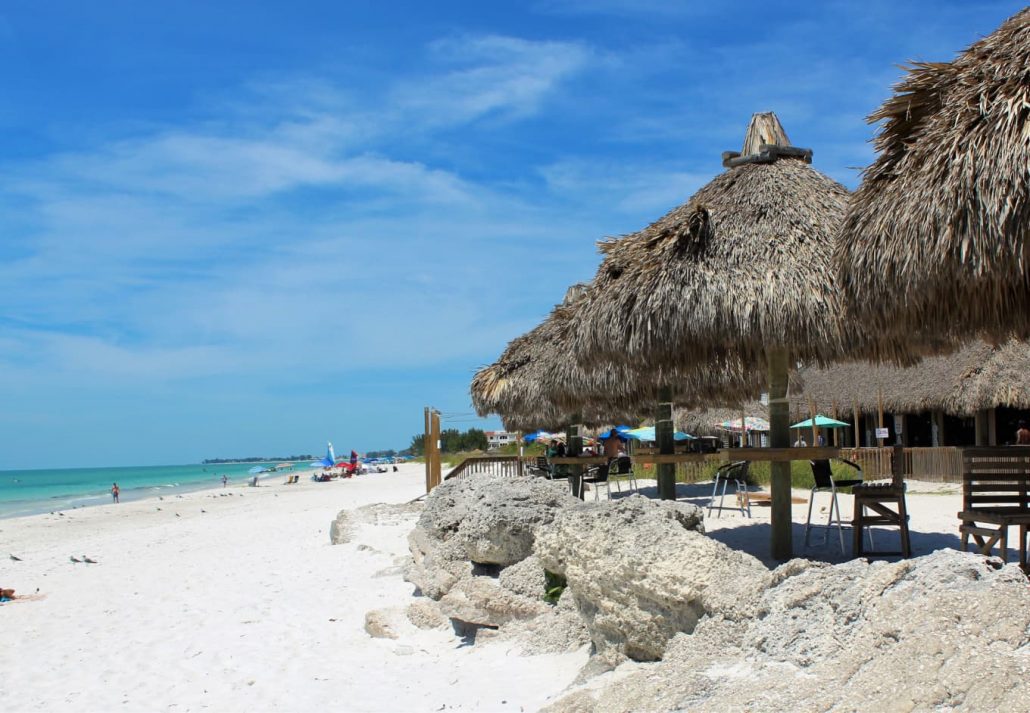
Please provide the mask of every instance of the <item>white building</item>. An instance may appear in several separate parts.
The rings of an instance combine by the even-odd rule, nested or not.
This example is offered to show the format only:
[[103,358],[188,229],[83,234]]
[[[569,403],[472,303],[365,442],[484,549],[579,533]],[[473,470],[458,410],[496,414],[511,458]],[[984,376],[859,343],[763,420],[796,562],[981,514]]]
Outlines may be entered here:
[[512,443],[516,442],[517,438],[517,434],[505,431],[485,431],[488,442],[488,450],[495,450]]

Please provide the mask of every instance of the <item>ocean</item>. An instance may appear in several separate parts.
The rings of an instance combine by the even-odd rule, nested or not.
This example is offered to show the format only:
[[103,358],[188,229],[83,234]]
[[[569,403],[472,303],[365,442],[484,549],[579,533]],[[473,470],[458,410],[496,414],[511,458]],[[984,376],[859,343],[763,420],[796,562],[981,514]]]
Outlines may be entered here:
[[[155,466],[22,470],[0,470],[0,519],[107,503],[112,501],[110,491],[113,483],[118,482],[121,500],[126,501],[161,495],[174,494],[221,485],[222,474],[229,476],[229,485],[247,482],[253,477],[247,471],[256,465],[276,465],[271,463],[210,464]],[[306,462],[298,465],[298,469],[308,467]],[[267,474],[282,477],[281,473]]]

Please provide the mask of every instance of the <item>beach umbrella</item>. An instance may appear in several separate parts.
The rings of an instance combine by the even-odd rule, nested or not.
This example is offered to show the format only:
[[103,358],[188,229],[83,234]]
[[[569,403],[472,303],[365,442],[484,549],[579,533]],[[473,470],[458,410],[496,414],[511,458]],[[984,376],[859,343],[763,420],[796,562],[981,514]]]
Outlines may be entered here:
[[[653,427],[644,427],[628,430],[625,434],[630,438],[646,442],[654,442],[657,440],[656,429]],[[687,433],[680,431],[675,431],[673,435],[675,441],[695,440],[695,437]]]
[[248,474],[258,474],[266,472],[267,468],[264,466],[254,466],[248,470]]
[[[845,353],[844,338],[835,317],[840,305],[829,257],[849,197],[846,188],[810,167],[812,151],[793,147],[774,113],[753,115],[741,151],[724,153],[724,171],[681,206],[638,233],[602,245],[605,256],[580,310],[584,316],[574,342],[575,354],[586,364],[615,360],[640,364],[639,380],[654,368],[715,368],[733,358],[768,372],[771,446],[790,447],[787,384],[789,370],[799,362],[829,362]],[[790,466],[784,462],[772,465],[772,520],[773,556],[782,559],[792,556],[790,516]]]
[[[814,417],[816,427],[821,428],[838,428],[849,427],[851,424],[844,422],[819,414]],[[809,429],[813,427],[813,418],[808,419],[792,425],[791,429]]]
[[626,440],[628,432],[632,430],[631,428],[622,424],[601,433],[597,436],[598,440],[607,440],[611,438],[618,438],[621,440]]
[[1024,9],[948,63],[914,63],[893,96],[868,118],[883,125],[874,143],[879,156],[867,169],[845,217],[834,257],[850,317],[868,323],[884,336],[898,333],[931,344],[942,339],[957,342],[981,334],[997,340],[1030,334],[1030,94],[1030,9]]

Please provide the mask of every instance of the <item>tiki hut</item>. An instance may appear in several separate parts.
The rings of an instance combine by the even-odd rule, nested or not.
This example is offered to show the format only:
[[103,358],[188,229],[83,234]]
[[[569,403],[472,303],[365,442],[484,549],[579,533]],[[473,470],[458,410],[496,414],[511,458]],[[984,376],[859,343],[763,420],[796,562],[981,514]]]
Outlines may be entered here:
[[[826,362],[841,355],[843,344],[836,326],[837,300],[829,255],[849,198],[846,188],[810,167],[812,151],[793,147],[774,113],[753,116],[740,153],[728,152],[723,157],[727,170],[701,189],[688,201],[642,231],[602,246],[605,256],[592,285],[582,299],[584,319],[575,341],[577,356],[588,365],[607,358],[645,364],[649,367],[695,369],[737,358],[769,372],[771,446],[790,446],[787,388],[788,370],[799,361]],[[789,463],[773,463],[773,555],[779,559],[791,556]]]
[[512,341],[495,363],[479,370],[471,381],[472,403],[481,417],[494,412],[501,416],[506,428],[520,430],[573,423],[597,425],[618,421],[635,421],[652,409],[663,387],[667,388],[680,403],[688,405],[706,402],[716,397],[740,400],[754,397],[761,388],[760,373],[746,370],[739,360],[720,370],[691,371],[659,370],[647,381],[637,380],[629,366],[622,364],[603,364],[586,369],[570,357],[572,339],[579,327],[578,306],[585,286],[577,285],[569,289],[565,298],[538,327]]
[[875,145],[879,154],[854,195],[833,257],[850,313],[885,334],[902,333],[927,341],[944,338],[958,343],[979,334],[1001,341],[1011,334],[1030,336],[1030,79],[1030,12],[1027,8],[1009,19],[996,32],[971,46],[950,63],[915,63],[890,99],[868,118],[871,122],[884,121]]

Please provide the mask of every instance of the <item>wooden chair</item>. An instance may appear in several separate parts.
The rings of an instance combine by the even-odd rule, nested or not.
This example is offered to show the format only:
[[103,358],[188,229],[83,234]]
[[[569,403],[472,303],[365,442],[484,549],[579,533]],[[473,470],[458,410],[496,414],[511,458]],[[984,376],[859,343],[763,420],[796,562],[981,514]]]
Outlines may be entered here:
[[[903,448],[899,446],[894,448],[892,467],[892,481],[888,483],[864,483],[853,487],[854,504],[853,531],[853,553],[854,557],[869,556],[893,556],[900,555],[906,558],[911,557],[911,549],[905,493]],[[898,528],[900,539],[900,551],[863,550],[862,541],[863,530],[875,526],[892,526]],[[871,513],[867,514],[867,508]]]
[[980,554],[990,555],[994,546],[998,544],[1000,557],[1007,562],[1008,528],[1018,526],[1019,537],[1017,548],[1020,565],[1027,569],[1027,531],[1030,524],[1030,498],[1028,494],[1028,480],[1030,476],[1030,449],[1018,447],[972,448],[963,449],[963,510],[959,513],[962,550],[968,550],[968,540],[972,537]]

